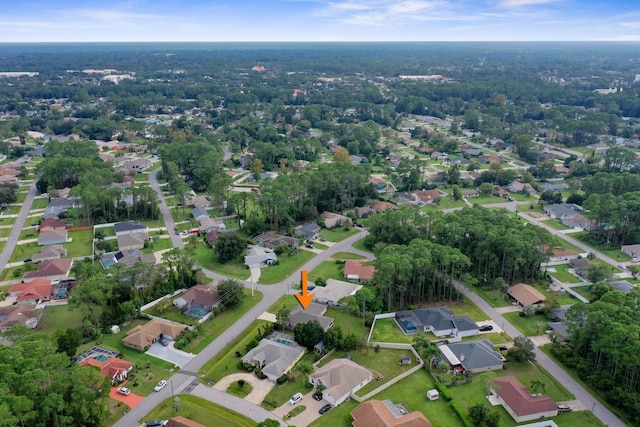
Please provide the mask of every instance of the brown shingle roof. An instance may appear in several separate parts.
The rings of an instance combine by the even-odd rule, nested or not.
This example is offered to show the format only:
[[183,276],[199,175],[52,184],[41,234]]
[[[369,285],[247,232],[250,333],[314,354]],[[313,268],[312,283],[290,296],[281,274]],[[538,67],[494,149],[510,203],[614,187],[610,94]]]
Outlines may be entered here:
[[181,416],[177,416],[168,420],[167,427],[207,427],[204,425],[199,423]]
[[557,406],[554,400],[547,396],[532,396],[527,387],[522,385],[514,376],[508,376],[494,380],[495,392],[509,407],[518,417],[557,410]]
[[403,415],[397,418],[390,410],[384,402],[377,400],[370,400],[357,406],[351,413],[353,419],[352,423],[353,427],[432,427],[432,423],[420,412],[416,411]]
[[538,302],[546,300],[545,296],[537,290],[531,286],[526,284],[520,283],[509,288],[509,294],[514,298],[520,303],[524,305],[529,305],[538,303]]
[[219,292],[206,286],[202,285],[195,285],[183,293],[179,298],[181,298],[188,302],[195,302],[204,306],[211,307],[215,305],[218,301],[220,297]]
[[159,338],[161,334],[166,334],[174,338],[176,338],[181,332],[187,328],[185,325],[176,324],[160,319],[154,318],[146,324],[138,326],[130,330],[126,337],[122,341],[125,346],[136,349],[142,350],[151,345]]
[[362,264],[367,260],[346,260],[344,268],[344,275],[348,278],[356,276],[361,280],[372,280],[376,271],[375,266],[366,266]]
[[47,260],[43,261],[38,264],[38,269],[35,271],[30,271],[24,274],[23,279],[34,279],[34,278],[51,276],[68,275],[72,265],[74,259],[68,258],[59,258],[61,259]]

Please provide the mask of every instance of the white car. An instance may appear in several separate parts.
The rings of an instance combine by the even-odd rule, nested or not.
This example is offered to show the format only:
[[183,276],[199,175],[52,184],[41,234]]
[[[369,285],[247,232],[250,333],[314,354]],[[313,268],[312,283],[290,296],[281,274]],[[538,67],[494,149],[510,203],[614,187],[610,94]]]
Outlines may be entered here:
[[304,398],[302,393],[297,393],[289,400],[289,404],[294,405]]
[[154,391],[157,392],[158,392],[161,390],[167,385],[167,381],[166,380],[162,380],[154,387]]
[[124,387],[119,387],[117,390],[118,393],[124,395],[129,395],[131,392],[128,388]]

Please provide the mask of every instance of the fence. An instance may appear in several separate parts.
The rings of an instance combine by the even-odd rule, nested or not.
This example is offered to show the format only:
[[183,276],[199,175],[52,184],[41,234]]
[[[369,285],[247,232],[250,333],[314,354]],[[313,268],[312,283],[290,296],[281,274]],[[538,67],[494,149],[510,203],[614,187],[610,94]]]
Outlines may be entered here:
[[358,402],[362,402],[370,398],[376,394],[382,391],[401,380],[413,374],[424,366],[424,362],[420,357],[412,345],[399,343],[385,343],[383,342],[379,343],[375,342],[370,344],[373,346],[379,346],[380,348],[403,349],[410,351],[415,357],[415,360],[419,362],[416,366],[401,374],[384,384],[363,396],[357,396],[356,394],[352,393],[350,397]]
[[376,321],[378,319],[391,318],[395,317],[395,312],[392,313],[378,314],[374,316],[374,319],[371,326],[370,331],[367,338],[367,342],[370,342],[371,336],[374,330]]

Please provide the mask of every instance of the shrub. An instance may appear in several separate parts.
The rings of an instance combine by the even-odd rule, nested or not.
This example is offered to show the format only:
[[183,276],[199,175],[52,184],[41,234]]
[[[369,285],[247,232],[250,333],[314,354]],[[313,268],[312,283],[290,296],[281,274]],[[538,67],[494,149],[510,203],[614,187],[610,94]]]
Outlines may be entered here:
[[442,382],[438,381],[435,382],[435,387],[446,401],[451,401],[452,397],[450,392],[446,386]]
[[255,373],[256,376],[260,379],[265,379],[268,377],[260,370],[256,370]]
[[453,401],[450,402],[452,408],[454,411],[458,416],[463,423],[465,427],[474,427],[474,425],[469,421],[465,415],[465,411],[463,409],[457,402]]
[[286,375],[281,375],[276,381],[277,384],[280,385],[284,384],[288,379]]

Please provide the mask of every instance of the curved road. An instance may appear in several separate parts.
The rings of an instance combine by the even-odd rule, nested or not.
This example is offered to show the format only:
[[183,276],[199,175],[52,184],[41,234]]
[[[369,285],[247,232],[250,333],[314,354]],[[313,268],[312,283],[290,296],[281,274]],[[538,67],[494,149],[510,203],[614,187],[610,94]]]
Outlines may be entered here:
[[36,194],[36,181],[34,180],[28,191],[27,195],[19,213],[13,225],[9,236],[0,255],[0,270],[4,269],[9,260],[14,249],[16,248],[19,237],[22,231]]
[[[369,234],[364,230],[359,233],[335,244],[315,257],[291,275],[289,279],[274,285],[254,285],[263,295],[263,299],[189,362],[176,374],[169,379],[171,386],[149,396],[118,422],[115,427],[127,427],[134,425],[148,413],[170,395],[185,392],[197,395],[257,421],[277,417],[268,411],[243,399],[213,389],[201,384],[197,378],[197,372],[205,363],[221,351],[234,339],[239,335],[261,314],[283,295],[291,292],[292,285],[300,275],[302,268],[310,271],[335,253],[352,249],[352,244]],[[535,348],[537,362],[563,385],[588,409],[605,424],[609,427],[626,427],[623,423],[543,352]],[[455,282],[456,287],[482,310],[512,338],[522,335],[517,329],[483,299],[460,283]],[[173,230],[174,222],[157,181],[158,168],[150,174],[150,183],[160,198],[160,208],[168,230]],[[523,215],[526,219],[536,223],[566,239],[565,235],[547,227],[536,220]],[[208,277],[222,280],[226,277],[203,268]],[[172,234],[175,247],[184,247],[181,236]],[[517,202],[501,204],[504,208],[515,211]],[[614,261],[595,252],[609,263]],[[252,286],[250,282],[244,281],[245,286]],[[280,420],[281,425],[285,426],[284,421]]]

